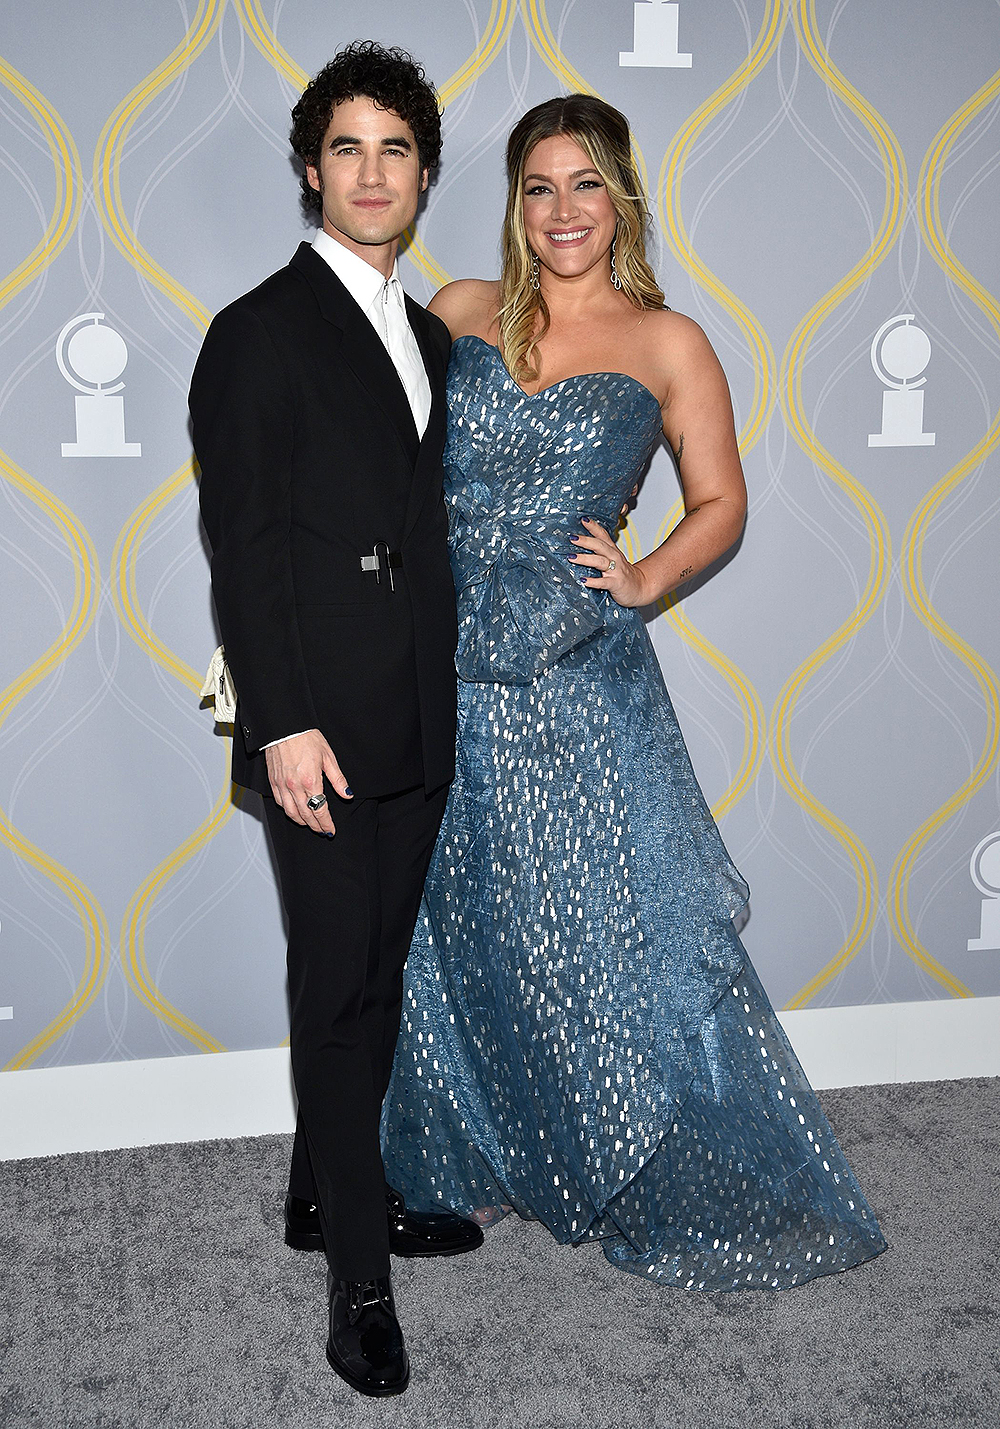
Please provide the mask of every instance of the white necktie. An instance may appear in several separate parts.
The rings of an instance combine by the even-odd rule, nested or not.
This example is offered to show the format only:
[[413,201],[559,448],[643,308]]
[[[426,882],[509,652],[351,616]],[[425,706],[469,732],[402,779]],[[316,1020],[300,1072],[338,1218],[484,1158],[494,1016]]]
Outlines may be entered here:
[[393,276],[384,284],[375,301],[378,317],[376,327],[399,376],[407,396],[418,435],[422,437],[426,429],[430,411],[431,397],[428,379],[419,348],[406,314],[404,294],[399,280]]

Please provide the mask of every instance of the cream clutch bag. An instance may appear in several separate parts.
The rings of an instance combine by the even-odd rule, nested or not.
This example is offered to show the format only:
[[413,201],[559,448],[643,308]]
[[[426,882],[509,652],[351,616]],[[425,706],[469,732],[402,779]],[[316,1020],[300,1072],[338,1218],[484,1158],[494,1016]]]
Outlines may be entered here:
[[217,723],[233,723],[235,719],[237,694],[229,667],[226,661],[224,647],[220,645],[214,652],[200,693],[203,698],[213,698],[215,705],[215,718]]

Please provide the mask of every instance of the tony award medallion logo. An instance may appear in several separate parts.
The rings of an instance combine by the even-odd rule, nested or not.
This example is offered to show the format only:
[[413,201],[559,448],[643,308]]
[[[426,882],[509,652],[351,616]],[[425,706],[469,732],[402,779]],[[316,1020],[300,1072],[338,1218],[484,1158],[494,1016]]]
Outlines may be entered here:
[[888,389],[883,395],[881,432],[868,435],[868,447],[896,447],[935,445],[936,434],[923,431],[924,378],[920,375],[926,367],[931,354],[930,340],[922,329],[912,325],[914,314],[901,314],[891,319],[878,330],[871,345],[870,356],[875,373]]
[[124,404],[120,394],[125,384],[117,380],[127,365],[128,349],[119,333],[104,323],[104,313],[89,313],[73,319],[62,329],[56,344],[56,359],[61,374],[81,395],[75,397],[76,441],[61,443],[62,457],[136,457],[141,455],[141,443],[125,441]]
[[969,939],[966,946],[969,951],[985,951],[1000,950],[1000,830],[985,837],[973,851],[970,862],[970,875],[977,889],[984,895],[981,906],[980,927],[979,937]]
[[634,36],[632,52],[619,52],[619,67],[692,67],[692,54],[679,52],[679,5],[665,0],[637,0],[634,4]]

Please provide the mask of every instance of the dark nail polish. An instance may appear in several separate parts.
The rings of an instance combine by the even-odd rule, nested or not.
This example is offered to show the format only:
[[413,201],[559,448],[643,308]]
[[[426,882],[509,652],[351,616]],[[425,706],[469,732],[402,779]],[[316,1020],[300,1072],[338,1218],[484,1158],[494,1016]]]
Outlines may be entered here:
[[331,839],[334,837],[334,833],[332,832],[328,832],[324,835],[327,839]]
[[345,797],[353,797],[353,792],[349,786],[345,786]]

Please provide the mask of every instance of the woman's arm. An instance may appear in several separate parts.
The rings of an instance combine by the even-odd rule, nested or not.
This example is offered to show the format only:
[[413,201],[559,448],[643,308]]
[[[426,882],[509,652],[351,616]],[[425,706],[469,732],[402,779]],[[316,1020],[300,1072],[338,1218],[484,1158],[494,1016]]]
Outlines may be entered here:
[[667,394],[663,407],[663,430],[678,465],[686,514],[658,549],[631,565],[605,530],[593,522],[584,522],[587,533],[576,539],[581,551],[576,564],[592,566],[598,572],[606,570],[609,560],[615,560],[615,570],[607,575],[598,574],[585,580],[588,587],[608,589],[621,606],[650,605],[711,564],[734,544],[744,527],[747,497],[736,437],[728,384],[713,349],[699,325],[681,315],[664,313],[658,321],[657,348],[663,360]]

